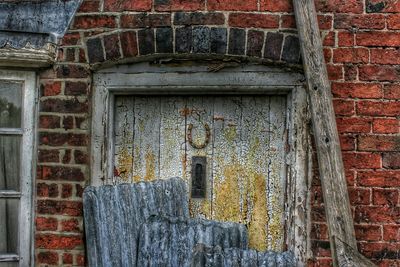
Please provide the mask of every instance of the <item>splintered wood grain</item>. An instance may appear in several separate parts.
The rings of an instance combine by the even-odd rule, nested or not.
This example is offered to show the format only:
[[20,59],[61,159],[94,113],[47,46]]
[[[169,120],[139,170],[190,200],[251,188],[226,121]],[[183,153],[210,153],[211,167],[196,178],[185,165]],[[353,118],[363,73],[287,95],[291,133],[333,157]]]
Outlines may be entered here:
[[115,106],[114,135],[114,178],[117,183],[122,182],[128,182],[132,181],[133,157],[134,131],[134,124],[135,120],[134,111],[134,97],[118,96],[115,100]]
[[231,221],[245,223],[246,211],[245,203],[243,202],[244,188],[242,187],[243,173],[240,162],[240,143],[241,113],[241,97],[228,97],[230,98],[217,97],[214,101],[214,111],[213,152],[213,202],[212,206],[213,214],[213,219],[224,221]]
[[[217,246],[221,249],[228,248],[247,249],[248,244],[247,235],[247,230],[244,225],[233,223],[225,223],[200,219],[164,218],[153,217],[144,224],[140,232],[137,266],[160,266],[187,267],[192,266],[194,251],[198,244],[209,247],[213,247]],[[236,266],[234,265],[211,265],[202,263],[200,266]]]
[[270,128],[269,132],[270,138],[270,146],[268,155],[269,161],[267,192],[268,204],[268,216],[269,220],[267,232],[268,240],[268,249],[271,249],[279,251],[283,249],[284,227],[284,223],[283,219],[286,181],[286,176],[285,172],[286,168],[285,157],[286,131],[286,100],[284,97],[274,96],[270,98]]
[[186,166],[185,137],[185,126],[186,118],[182,111],[185,107],[185,99],[181,97],[171,97],[167,98],[162,98],[160,114],[161,119],[160,126],[160,173],[159,177],[162,179],[173,177],[179,177],[184,178]]
[[[267,249],[268,241],[272,238],[267,235],[267,230],[270,220],[267,207],[268,207],[267,196],[269,190],[268,185],[269,160],[265,153],[268,153],[270,140],[269,139],[270,134],[269,131],[270,127],[269,122],[269,98],[263,97],[243,97],[242,101],[241,140],[241,160],[244,171],[244,175],[242,183],[245,190],[245,197],[243,201],[247,203],[246,218],[246,222],[249,232],[250,247],[263,251]],[[281,214],[277,214],[279,217]]]
[[159,164],[160,142],[160,111],[161,99],[157,97],[135,97],[134,114],[135,121],[134,130],[134,143],[133,178],[135,182],[144,180],[145,181],[151,181],[159,177]]
[[[207,190],[205,199],[190,199],[190,209],[192,216],[196,217],[211,218],[211,212],[213,177],[212,170],[213,172],[213,147],[211,142],[205,147],[201,149],[197,149],[190,145],[186,139],[187,145],[186,143],[187,151],[186,162],[187,166],[185,175],[189,182],[189,188],[191,188],[191,176],[192,156],[205,156],[207,159],[206,173],[207,179]],[[186,129],[188,128],[189,124],[193,125],[192,132],[192,139],[194,144],[203,144],[206,140],[206,130],[205,125],[207,124],[213,130],[213,98],[207,97],[188,97],[185,111],[187,120]]]
[[[85,190],[83,196],[83,201],[84,217],[86,233],[86,242],[88,266],[144,266],[136,263],[137,259],[139,233],[144,223],[148,222],[152,215],[158,215],[163,218],[166,217],[178,217],[184,220],[189,218],[189,211],[187,197],[187,192],[184,180],[177,178],[171,179],[162,179],[149,183],[142,182],[131,184],[121,184],[114,186],[107,185],[98,187],[89,186]],[[157,235],[161,237],[166,235]]]

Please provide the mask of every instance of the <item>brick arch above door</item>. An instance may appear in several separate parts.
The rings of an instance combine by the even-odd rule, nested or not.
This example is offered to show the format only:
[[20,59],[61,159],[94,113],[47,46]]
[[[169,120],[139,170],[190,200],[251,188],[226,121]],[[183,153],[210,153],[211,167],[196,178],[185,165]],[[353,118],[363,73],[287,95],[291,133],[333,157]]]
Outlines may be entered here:
[[[151,15],[135,14],[124,20],[121,16],[121,29],[108,33],[91,36],[85,40],[85,51],[89,64],[95,68],[114,64],[149,60],[161,58],[181,58],[236,59],[262,62],[267,64],[280,65],[297,68],[301,68],[300,50],[298,37],[291,33],[258,28],[241,28],[227,27],[223,25],[196,25],[192,18],[200,16],[192,13],[175,13],[174,26],[167,20],[163,23],[162,18],[154,19]],[[208,14],[212,19],[216,19],[216,12],[212,15]],[[141,28],[149,24],[155,27]],[[195,25],[180,25],[192,23]],[[166,27],[160,26],[169,25]]]

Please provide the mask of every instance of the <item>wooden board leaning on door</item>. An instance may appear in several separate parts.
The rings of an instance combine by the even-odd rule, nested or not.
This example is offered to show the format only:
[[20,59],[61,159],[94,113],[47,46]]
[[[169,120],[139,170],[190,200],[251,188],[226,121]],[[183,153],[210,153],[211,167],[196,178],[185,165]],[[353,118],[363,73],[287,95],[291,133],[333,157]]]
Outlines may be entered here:
[[286,122],[286,96],[250,96],[210,97],[195,96],[185,97],[156,97],[116,96],[114,111],[114,174],[118,183],[154,180],[158,178],[181,177],[188,181],[189,189],[191,184],[192,156],[206,156],[207,164],[206,168],[207,188],[205,199],[191,198],[191,215],[218,220],[245,223],[249,229],[250,247],[262,250],[269,249],[284,251],[285,198],[286,178],[285,170]]

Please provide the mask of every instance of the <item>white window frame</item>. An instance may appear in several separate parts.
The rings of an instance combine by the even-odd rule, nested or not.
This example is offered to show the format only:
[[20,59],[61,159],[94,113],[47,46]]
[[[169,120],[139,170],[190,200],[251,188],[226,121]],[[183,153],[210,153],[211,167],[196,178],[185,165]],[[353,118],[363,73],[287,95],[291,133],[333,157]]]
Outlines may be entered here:
[[93,78],[92,136],[91,143],[91,184],[96,186],[109,183],[108,177],[113,177],[113,158],[114,153],[113,130],[114,116],[113,111],[115,95],[209,95],[218,94],[227,95],[231,94],[286,95],[288,103],[287,113],[289,134],[288,142],[290,149],[286,155],[288,187],[286,207],[288,224],[286,231],[287,235],[286,243],[290,251],[294,252],[298,266],[305,266],[307,261],[311,257],[310,240],[310,199],[312,171],[311,146],[309,128],[309,117],[306,91],[304,85],[304,76],[300,73],[259,65],[252,65],[223,69],[216,73],[209,71],[206,65],[197,64],[190,66],[186,65],[171,67],[164,65],[152,66],[149,62],[130,65],[123,65],[98,71]]
[[32,236],[33,230],[33,208],[32,204],[33,198],[33,182],[35,161],[34,158],[35,138],[34,134],[35,132],[36,104],[37,95],[36,84],[36,72],[28,71],[0,70],[0,80],[17,81],[23,83],[23,87],[21,113],[21,128],[12,129],[10,128],[0,128],[0,135],[13,135],[22,136],[20,158],[20,168],[19,172],[20,176],[20,192],[8,190],[0,190],[0,198],[15,198],[20,199],[18,223],[19,223],[18,254],[0,254],[0,262],[18,262],[19,266],[23,267],[27,266],[31,266],[33,253],[32,244],[33,240]]

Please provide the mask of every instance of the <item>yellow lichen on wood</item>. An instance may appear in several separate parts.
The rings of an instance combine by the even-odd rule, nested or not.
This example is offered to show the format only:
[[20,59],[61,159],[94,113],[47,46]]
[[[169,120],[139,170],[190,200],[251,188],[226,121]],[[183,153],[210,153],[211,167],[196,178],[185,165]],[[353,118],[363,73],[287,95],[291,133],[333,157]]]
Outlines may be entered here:
[[[249,231],[249,243],[251,249],[265,250],[271,247],[279,251],[281,249],[279,245],[283,234],[281,221],[283,209],[280,204],[278,195],[273,203],[268,203],[267,189],[267,183],[268,179],[267,174],[268,166],[262,166],[265,162],[259,152],[261,140],[257,137],[253,137],[248,150],[239,160],[235,152],[227,153],[230,157],[218,160],[220,170],[217,175],[214,182],[215,187],[213,191],[215,196],[212,205],[213,214],[215,219],[223,221],[232,221],[246,224]],[[233,143],[236,137],[233,127],[224,132],[227,143]],[[273,191],[274,196],[281,193],[280,184],[275,180]],[[235,163],[232,164],[223,164],[227,160]],[[267,210],[269,206],[272,206],[272,211]]]
[[250,248],[262,251],[267,249],[268,245],[267,234],[267,227],[269,222],[268,218],[267,199],[267,179],[266,174],[255,170],[265,170],[265,159],[262,159],[263,155],[259,153],[261,149],[261,143],[260,139],[256,134],[251,136],[250,146],[247,152],[244,156],[245,163],[243,167],[244,169],[243,180],[245,195],[245,201],[249,209],[247,223],[249,234],[249,244]]
[[267,204],[266,191],[265,192],[266,186],[265,176],[258,174],[253,173],[248,176],[250,178],[247,184],[247,190],[249,190],[248,197],[251,203],[252,209],[251,219],[248,225],[249,237],[249,244],[250,248],[255,249],[262,251],[267,249],[267,235],[266,230],[268,222]]
[[153,181],[155,178],[156,180],[155,173],[156,173],[155,168],[155,155],[149,150],[146,151],[145,159],[146,169],[144,179],[146,181]]
[[198,217],[208,219],[212,219],[211,214],[211,206],[212,204],[210,200],[208,199],[196,199],[190,198],[189,203],[189,210],[191,217]]
[[140,155],[141,155],[139,147],[134,147],[134,151],[133,166],[133,178],[132,176],[133,182],[138,182],[142,181],[142,177],[138,171],[142,169]]
[[117,168],[118,174],[121,179],[126,182],[129,181],[130,178],[132,174],[133,157],[130,154],[127,148],[123,147],[119,152],[118,157],[118,164]]
[[270,220],[268,227],[268,234],[273,237],[270,243],[270,247],[274,250],[281,250],[281,247],[280,238],[277,237],[282,237],[284,229],[282,221],[283,208],[280,204],[278,197],[281,193],[279,189],[276,190],[280,192],[275,193],[272,199],[272,212]]
[[[230,221],[247,224],[249,232],[249,244],[252,249],[264,250],[268,248],[267,229],[269,221],[267,207],[266,184],[266,178],[263,174],[254,172],[247,164],[235,164],[224,167],[223,178],[216,182],[214,192],[215,198],[212,204],[213,214],[213,219],[224,221]],[[279,238],[282,233],[279,231],[271,231],[272,239]],[[274,218],[278,218],[282,215],[281,210],[277,210]],[[241,182],[241,177],[245,180]]]
[[235,140],[237,137],[237,132],[236,125],[229,125],[232,127],[225,128],[224,131],[224,136],[227,142],[233,144]]
[[182,172],[183,176],[182,174],[182,179],[186,180],[189,183],[190,180],[188,176],[187,175],[187,155],[184,153],[182,153],[181,156]]
[[225,166],[223,172],[223,178],[215,178],[216,180],[214,193],[215,197],[212,209],[214,214],[214,219],[224,221],[243,222],[244,220],[240,205],[241,194],[239,186],[239,182],[241,170],[240,166],[236,164],[232,164],[234,165]]

